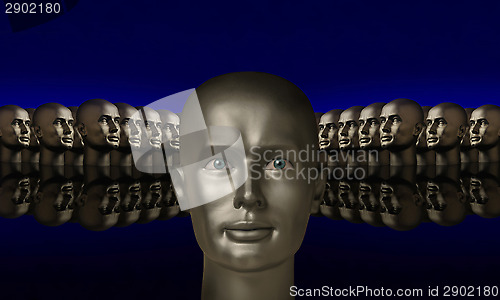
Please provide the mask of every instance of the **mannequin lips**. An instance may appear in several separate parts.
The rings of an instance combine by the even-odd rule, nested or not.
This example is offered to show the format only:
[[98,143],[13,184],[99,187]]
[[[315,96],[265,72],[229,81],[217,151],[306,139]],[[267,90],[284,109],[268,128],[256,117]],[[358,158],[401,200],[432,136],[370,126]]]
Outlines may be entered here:
[[160,139],[156,138],[151,138],[150,140],[150,144],[153,145],[157,146],[161,145],[161,143]]
[[344,138],[339,140],[339,144],[344,145],[349,144],[350,140],[349,138]]
[[178,140],[172,140],[171,142],[170,140],[170,145],[173,146],[174,146],[178,147],[180,144]]
[[118,143],[119,141],[119,137],[114,135],[109,135],[107,138],[107,140],[114,143]]
[[439,139],[436,137],[429,137],[427,140],[427,141],[429,144],[432,143],[437,143]]
[[360,144],[362,144],[369,143],[371,139],[372,138],[367,137],[363,137],[359,139]]
[[481,137],[479,136],[471,136],[470,141],[473,142],[479,142],[481,139]]
[[72,143],[73,141],[74,140],[70,137],[63,137],[62,139],[63,143]]
[[392,140],[394,138],[390,135],[385,135],[381,137],[381,141],[386,142],[388,142]]
[[253,222],[236,222],[236,223],[225,225],[224,231],[229,239],[238,242],[242,243],[247,242],[255,242],[263,239],[269,236],[274,232],[274,228],[268,225],[263,223]]
[[21,136],[20,138],[19,136],[19,141],[23,143],[29,143],[30,139],[30,138],[25,136]]
[[327,146],[331,143],[330,142],[329,140],[322,140],[324,139],[320,140],[320,146]]

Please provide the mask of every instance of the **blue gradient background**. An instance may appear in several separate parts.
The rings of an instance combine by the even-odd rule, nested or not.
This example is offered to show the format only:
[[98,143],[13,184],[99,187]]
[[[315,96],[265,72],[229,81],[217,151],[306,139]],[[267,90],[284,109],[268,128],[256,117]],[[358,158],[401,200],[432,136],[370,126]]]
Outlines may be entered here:
[[[197,86],[211,77],[233,71],[262,71],[276,74],[295,82],[309,96],[316,112],[407,97],[427,106],[450,101],[469,107],[499,103],[500,1],[492,1],[334,1],[317,2],[265,1],[219,3],[187,1],[108,1],[86,0],[81,2],[69,12],[48,23],[13,34],[6,15],[0,14],[0,103],[34,107],[49,101],[75,106],[88,99],[100,97],[116,102],[144,105],[168,95]],[[0,219],[1,299],[139,299],[196,299],[200,293],[202,274],[202,254],[196,243],[189,218],[178,218],[168,221],[113,229],[98,233],[87,231],[74,223],[51,229],[37,224],[30,215],[13,220]],[[319,288],[324,284],[340,287],[359,284],[373,287],[421,287],[449,284],[500,284],[500,219],[489,220],[470,215],[462,224],[449,228],[426,223],[408,233],[327,219],[312,218],[302,247],[296,256],[296,284],[302,287]]]

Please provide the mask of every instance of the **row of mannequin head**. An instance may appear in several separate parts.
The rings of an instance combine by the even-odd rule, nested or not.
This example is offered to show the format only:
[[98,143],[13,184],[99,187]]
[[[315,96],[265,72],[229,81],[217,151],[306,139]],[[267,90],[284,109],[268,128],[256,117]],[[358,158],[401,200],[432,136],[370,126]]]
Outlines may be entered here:
[[99,166],[112,165],[125,166],[132,165],[131,148],[149,147],[156,149],[163,147],[178,148],[179,142],[179,118],[176,114],[166,110],[154,110],[148,107],[134,107],[125,103],[111,103],[102,99],[93,99],[85,102],[78,107],[74,106],[66,107],[57,103],[45,103],[35,109],[31,108],[24,109],[16,105],[7,105],[0,107],[0,160],[4,162],[20,162],[39,163],[43,165],[95,165]]
[[354,106],[345,110],[335,109],[323,114],[317,112],[320,148],[326,150],[377,150],[378,161],[372,164],[410,165],[414,164],[423,165],[448,165],[472,162],[495,162],[500,161],[500,107],[495,105],[486,105],[476,108],[463,108],[459,105],[454,103],[442,103],[433,107],[427,106],[421,106],[413,100],[400,98],[387,103],[374,103],[368,106]]

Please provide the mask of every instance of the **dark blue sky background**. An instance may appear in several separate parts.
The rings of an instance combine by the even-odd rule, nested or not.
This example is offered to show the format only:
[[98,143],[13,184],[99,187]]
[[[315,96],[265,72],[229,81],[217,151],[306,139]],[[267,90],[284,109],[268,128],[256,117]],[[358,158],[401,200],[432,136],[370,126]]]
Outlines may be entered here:
[[431,105],[446,101],[452,101],[472,107],[488,103],[497,103],[500,96],[500,48],[500,1],[309,1],[264,1],[215,3],[210,1],[108,1],[86,0],[79,3],[70,11],[53,21],[13,34],[5,14],[0,15],[1,62],[0,67],[0,102],[5,103],[20,103],[30,107],[53,101],[75,106],[90,98],[100,97],[115,102],[127,102],[135,105],[146,104],[170,94],[197,86],[209,78],[229,72],[254,70],[277,74],[291,80],[304,90],[311,100],[317,112],[403,97],[413,98],[423,105]]

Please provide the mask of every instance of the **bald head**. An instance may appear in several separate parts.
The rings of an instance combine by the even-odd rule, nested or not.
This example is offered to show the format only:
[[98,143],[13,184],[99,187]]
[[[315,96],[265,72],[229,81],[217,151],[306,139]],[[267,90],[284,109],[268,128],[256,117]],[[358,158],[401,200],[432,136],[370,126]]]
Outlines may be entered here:
[[498,145],[500,133],[500,107],[496,105],[484,105],[474,110],[471,114],[470,121],[470,136],[471,145],[480,149],[488,149]]
[[329,111],[321,116],[318,127],[319,131],[319,135],[320,149],[326,150],[339,149],[338,138],[338,130],[339,128],[338,123],[340,115],[343,111],[342,109],[335,109]]
[[422,130],[424,118],[421,106],[416,102],[412,100],[403,98],[399,98],[392,101],[385,105],[382,110],[380,115],[381,121],[380,133],[381,135],[381,146],[392,151],[399,151],[411,147],[415,147],[417,139]]
[[380,136],[379,132],[380,126],[380,114],[383,107],[386,103],[378,102],[379,103],[374,103],[366,107],[360,112],[359,121],[359,144],[362,149],[379,148],[380,146]]
[[77,111],[77,127],[84,141],[84,145],[100,151],[109,151],[118,148],[120,135],[120,125],[119,127],[120,116],[117,107],[108,101],[101,99],[90,99],[81,104]]
[[33,115],[33,129],[35,134],[40,142],[41,146],[49,149],[53,151],[64,151],[73,147],[73,126],[74,120],[71,111],[66,107],[57,103],[47,103],[39,106],[35,111]]
[[18,150],[29,147],[30,137],[30,120],[28,112],[22,108],[16,105],[5,105],[0,108],[0,134],[2,145],[11,149]]
[[357,148],[359,145],[359,137],[358,133],[359,125],[358,123],[360,114],[364,107],[362,106],[354,106],[347,109],[342,112],[339,118],[339,143],[340,149],[344,149]]
[[427,144],[430,149],[436,149],[437,151],[446,150],[459,146],[462,138],[466,132],[467,124],[467,115],[464,109],[460,105],[453,103],[441,103],[430,109],[426,120],[427,140]]

